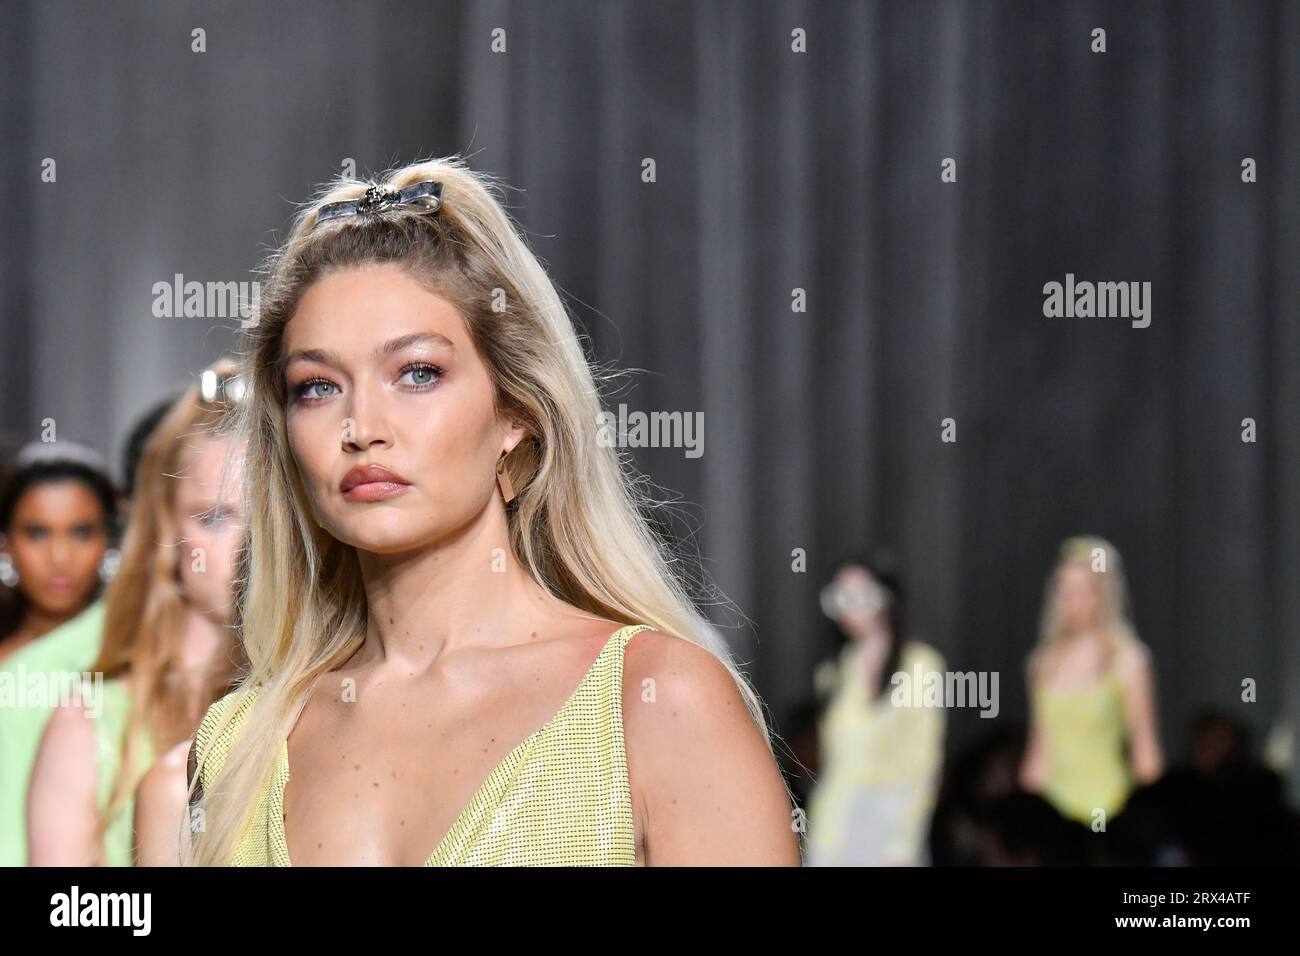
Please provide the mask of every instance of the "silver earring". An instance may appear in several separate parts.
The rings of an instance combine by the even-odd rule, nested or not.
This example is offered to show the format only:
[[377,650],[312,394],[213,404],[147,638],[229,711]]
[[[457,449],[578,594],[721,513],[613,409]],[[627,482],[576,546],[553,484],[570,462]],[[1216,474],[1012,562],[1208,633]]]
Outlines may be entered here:
[[118,572],[121,562],[121,553],[116,547],[106,550],[99,565],[99,576],[102,582],[106,584],[110,583]]
[[19,573],[13,564],[11,556],[8,552],[0,552],[0,583],[7,587],[12,588],[16,587],[19,581]]

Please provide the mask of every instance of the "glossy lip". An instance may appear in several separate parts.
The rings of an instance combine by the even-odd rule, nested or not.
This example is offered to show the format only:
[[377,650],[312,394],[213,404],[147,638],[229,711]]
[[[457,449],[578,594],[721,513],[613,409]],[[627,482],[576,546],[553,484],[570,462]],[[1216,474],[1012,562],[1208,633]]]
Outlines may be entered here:
[[377,501],[391,497],[406,491],[410,486],[406,484],[401,484],[388,482],[378,483],[371,482],[362,484],[354,487],[344,494],[345,498],[353,501],[366,502]]
[[351,500],[360,501],[373,501],[385,499],[401,493],[410,487],[410,483],[401,476],[380,465],[373,464],[351,468],[345,475],[340,484],[339,489],[343,496]]

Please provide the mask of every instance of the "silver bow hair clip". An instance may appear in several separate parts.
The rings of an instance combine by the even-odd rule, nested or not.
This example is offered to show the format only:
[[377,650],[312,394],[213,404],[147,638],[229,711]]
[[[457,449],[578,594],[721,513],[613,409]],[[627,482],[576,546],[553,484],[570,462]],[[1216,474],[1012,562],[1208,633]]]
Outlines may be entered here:
[[443,183],[438,181],[426,181],[407,186],[400,191],[388,185],[371,185],[361,199],[328,204],[318,211],[314,225],[318,227],[321,223],[338,218],[376,212],[393,206],[415,204],[427,207],[431,211],[437,211],[442,205]]

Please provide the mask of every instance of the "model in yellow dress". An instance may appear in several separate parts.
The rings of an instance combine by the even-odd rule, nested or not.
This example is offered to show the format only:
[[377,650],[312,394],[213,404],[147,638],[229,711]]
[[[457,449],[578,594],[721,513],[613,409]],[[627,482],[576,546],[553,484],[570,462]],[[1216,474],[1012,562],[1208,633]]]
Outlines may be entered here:
[[[199,715],[227,690],[238,670],[238,649],[233,642],[235,561],[242,541],[242,485],[238,479],[240,442],[218,432],[231,407],[224,392],[212,392],[206,381],[231,381],[234,366],[222,359],[170,404],[145,441],[137,468],[130,523],[122,548],[122,568],[106,592],[96,657],[88,666],[102,706],[52,708],[32,771],[27,814],[30,864],[37,866],[132,865],[136,858],[137,788],[157,757],[193,734]],[[168,821],[171,832],[179,836],[179,814]],[[84,733],[89,716],[94,734]]]
[[[426,861],[425,866],[630,866],[635,864],[633,821],[622,721],[622,679],[624,651],[629,640],[650,625],[624,626],[611,636],[576,690],[550,721],[519,744],[490,774]],[[290,773],[287,744],[281,744],[272,774],[231,864],[237,866],[292,866],[283,827],[284,793]],[[213,741],[211,737],[240,692],[230,694],[210,707],[196,736],[201,749],[212,745],[199,773],[202,786],[210,788],[257,697],[256,690],[240,699],[232,719]]]
[[[682,563],[650,524],[643,490],[614,446],[597,440],[602,393],[557,289],[500,202],[499,183],[454,156],[392,170],[379,182],[337,178],[305,204],[270,261],[255,321],[243,329],[249,401],[237,431],[249,440],[250,516],[240,635],[250,663],[239,694],[211,713],[191,752],[194,823],[181,860],[195,865],[284,864],[308,865],[361,863],[502,864],[795,865],[799,859],[791,802],[772,749],[763,707],[718,633],[691,600]],[[504,759],[460,807],[465,786],[536,718],[518,722],[575,642],[589,640],[603,649],[575,696]],[[636,820],[632,814],[619,704],[624,643],[646,624],[652,629],[628,654],[644,696],[670,704],[634,711]],[[341,757],[362,751],[395,782],[362,804]],[[355,681],[348,701],[326,692],[321,679]],[[426,835],[412,821],[436,827],[459,809],[446,833]]]
[[[928,861],[929,826],[934,809],[943,754],[945,712],[941,707],[895,706],[889,693],[873,698],[865,684],[859,645],[846,646],[837,670],[835,693],[819,725],[821,752],[819,782],[810,799],[806,862],[810,866],[920,865]],[[903,649],[899,670],[906,674],[943,672],[944,660],[934,649],[918,641],[907,641]]]
[[1111,543],[1093,536],[1067,539],[1048,581],[1039,645],[1031,657],[1028,670],[1032,728],[1020,776],[1023,787],[1049,801],[1062,816],[1100,830],[1122,810],[1135,786],[1153,781],[1162,774],[1163,760],[1157,732],[1151,654],[1136,636],[1127,615],[1127,589],[1120,555]]
[[921,865],[927,863],[930,822],[936,801],[944,747],[945,709],[913,702],[909,693],[898,693],[902,674],[910,681],[914,675],[943,674],[945,664],[938,651],[920,641],[908,639],[902,587],[887,554],[870,559],[856,556],[845,561],[822,595],[822,610],[848,639],[837,658],[817,669],[818,694],[829,699],[819,724],[819,779],[810,797],[805,862],[809,866]]

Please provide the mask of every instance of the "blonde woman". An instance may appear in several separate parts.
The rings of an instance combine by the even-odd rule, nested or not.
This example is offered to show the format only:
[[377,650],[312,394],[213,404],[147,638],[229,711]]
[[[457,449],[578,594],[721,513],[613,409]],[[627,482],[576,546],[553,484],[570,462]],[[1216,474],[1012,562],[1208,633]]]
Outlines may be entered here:
[[102,686],[87,685],[80,705],[55,708],[44,731],[27,797],[29,854],[31,865],[130,865],[134,862],[133,817],[136,785],[160,752],[189,739],[209,705],[230,689],[243,662],[231,626],[234,609],[232,585],[235,556],[242,539],[242,482],[239,476],[241,441],[218,430],[229,405],[226,384],[234,381],[231,363],[218,363],[205,375],[206,396],[196,384],[182,396],[154,430],[142,454],[120,569],[107,591],[103,643],[92,672],[102,676]]
[[635,865],[732,864],[799,865],[790,798],[777,767],[758,700],[674,576],[672,559],[649,529],[616,451],[597,440],[599,395],[569,316],[550,280],[502,207],[491,179],[452,157],[397,169],[381,185],[339,180],[302,211],[267,273],[249,352],[250,548],[242,633],[252,670],[246,683],[210,710],[195,740],[192,834],[186,860],[205,865]]
[[1041,793],[1063,816],[1091,826],[1101,824],[1121,811],[1135,785],[1152,782],[1164,772],[1157,727],[1151,653],[1137,637],[1126,614],[1127,593],[1121,557],[1111,543],[1096,537],[1075,537],[1063,543],[1058,563],[1048,582],[1039,646],[1029,660],[1028,673],[1032,711],[1029,743],[1021,771],[1021,784],[1028,790]]

